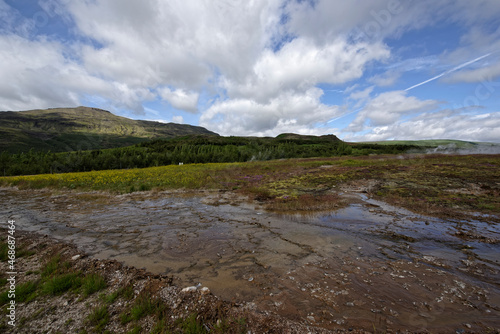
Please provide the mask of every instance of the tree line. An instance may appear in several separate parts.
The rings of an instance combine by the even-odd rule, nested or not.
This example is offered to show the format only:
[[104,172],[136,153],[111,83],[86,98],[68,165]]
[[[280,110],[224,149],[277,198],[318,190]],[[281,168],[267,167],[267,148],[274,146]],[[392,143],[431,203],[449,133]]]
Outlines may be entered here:
[[406,151],[414,146],[402,145],[349,144],[342,141],[331,141],[319,138],[315,140],[238,137],[215,137],[189,136],[165,140],[155,140],[123,148],[105,149],[57,153],[31,150],[27,152],[13,154],[5,151],[0,154],[0,175],[8,176],[53,173],[80,172],[95,170],[140,168],[185,163],[245,162],[255,160],[266,160],[296,158],[323,157],[350,155],[382,154],[401,153]]

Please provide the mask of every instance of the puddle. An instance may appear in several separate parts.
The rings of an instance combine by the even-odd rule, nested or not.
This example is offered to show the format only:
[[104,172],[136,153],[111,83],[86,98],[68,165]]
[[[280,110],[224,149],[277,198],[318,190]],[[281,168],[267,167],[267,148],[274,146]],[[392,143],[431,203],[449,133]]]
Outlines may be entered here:
[[141,193],[119,196],[97,195],[81,200],[78,194],[70,193],[55,196],[43,191],[28,192],[2,188],[0,192],[0,216],[3,220],[15,219],[19,229],[38,232],[73,243],[96,258],[114,259],[139,268],[144,267],[154,273],[167,273],[175,277],[174,282],[180,286],[203,284],[215,294],[227,300],[254,303],[256,308],[263,311],[271,311],[292,319],[301,319],[309,323],[327,328],[357,328],[376,329],[398,328],[418,330],[429,328],[437,330],[500,327],[500,226],[479,215],[475,221],[446,221],[422,216],[363,197],[350,206],[332,213],[305,216],[272,214],[258,209],[229,194],[208,193],[200,197]]

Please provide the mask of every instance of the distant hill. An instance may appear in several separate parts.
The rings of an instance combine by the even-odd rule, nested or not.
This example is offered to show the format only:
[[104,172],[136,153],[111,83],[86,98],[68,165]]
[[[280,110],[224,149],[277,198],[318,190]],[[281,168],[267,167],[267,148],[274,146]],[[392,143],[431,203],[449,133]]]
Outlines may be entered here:
[[299,140],[320,141],[325,141],[337,142],[341,141],[339,138],[332,134],[328,135],[317,136],[311,135],[302,135],[291,133],[284,133],[277,136],[276,139],[287,140],[293,139],[294,140]]
[[458,153],[469,154],[473,153],[496,154],[500,154],[500,143],[477,142],[456,140],[444,139],[434,139],[432,140],[394,140],[370,142],[362,142],[365,144],[392,145],[408,145],[421,147],[422,149],[426,149],[426,152],[445,153]]
[[14,112],[10,111],[0,112],[0,152],[5,150],[13,153],[27,151],[31,149],[58,152],[123,147],[154,139],[165,139],[188,135],[202,135],[217,136],[219,135],[202,127],[180,124],[138,120],[134,120],[123,117],[117,116],[108,111],[96,108],[82,107],[75,108],[55,108],[43,110],[33,110]]

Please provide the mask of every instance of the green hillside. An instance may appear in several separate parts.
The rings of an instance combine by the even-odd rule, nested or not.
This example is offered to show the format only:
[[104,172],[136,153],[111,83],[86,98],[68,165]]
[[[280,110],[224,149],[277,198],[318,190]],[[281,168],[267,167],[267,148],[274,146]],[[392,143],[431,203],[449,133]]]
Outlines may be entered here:
[[165,139],[187,135],[218,135],[204,128],[195,126],[171,123],[166,124],[158,122],[135,120],[117,116],[106,110],[86,107],[79,107],[75,108],[55,108],[43,110],[33,110],[14,112],[10,111],[0,112],[0,151],[8,151],[12,153],[25,152],[30,150],[59,152],[111,148],[128,146],[154,139]]

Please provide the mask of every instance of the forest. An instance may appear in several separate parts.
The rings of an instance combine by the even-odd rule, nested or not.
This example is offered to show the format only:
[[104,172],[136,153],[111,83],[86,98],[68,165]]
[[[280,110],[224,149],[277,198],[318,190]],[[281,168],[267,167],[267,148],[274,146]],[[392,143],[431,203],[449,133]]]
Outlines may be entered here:
[[32,150],[15,154],[4,151],[0,154],[0,175],[6,176],[54,173],[81,172],[99,170],[141,168],[177,164],[235,162],[258,161],[281,159],[341,156],[345,155],[392,154],[403,153],[419,147],[408,145],[386,145],[346,143],[336,138],[332,139],[327,136],[317,137],[304,137],[292,138],[279,136],[275,138],[263,137],[220,137],[196,135],[192,135],[169,139],[159,139],[121,148],[91,150],[56,153],[48,151],[40,151]]

